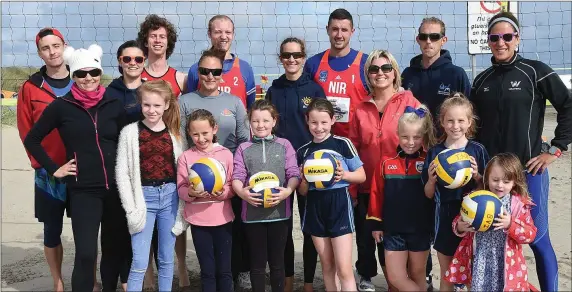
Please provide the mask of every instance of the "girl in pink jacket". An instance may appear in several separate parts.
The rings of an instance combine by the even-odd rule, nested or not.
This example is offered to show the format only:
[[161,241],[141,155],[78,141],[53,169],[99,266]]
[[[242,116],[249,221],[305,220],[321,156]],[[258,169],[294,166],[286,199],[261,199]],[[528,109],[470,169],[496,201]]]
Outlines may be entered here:
[[[201,281],[202,291],[233,291],[233,283],[231,269],[232,232],[232,223],[234,216],[230,200],[233,195],[231,184],[233,169],[233,156],[230,150],[216,143],[216,135],[218,128],[214,116],[208,110],[200,109],[191,113],[186,128],[195,145],[181,155],[178,161],[177,178],[177,184],[179,197],[186,202],[184,210],[184,218],[190,224],[192,237],[201,270]],[[226,180],[223,190],[217,193],[197,192],[189,181],[188,174],[189,167],[198,160],[205,157],[214,158],[220,162],[226,170]]]
[[535,238],[537,230],[530,214],[531,201],[527,189],[523,168],[518,158],[510,153],[501,153],[492,158],[485,169],[484,178],[484,184],[486,189],[496,194],[502,202],[504,211],[495,221],[493,230],[478,233],[458,216],[453,220],[453,230],[458,236],[463,238],[456,251],[449,268],[445,273],[445,280],[452,283],[460,283],[468,285],[471,291],[529,291],[527,268],[521,245],[531,243]]

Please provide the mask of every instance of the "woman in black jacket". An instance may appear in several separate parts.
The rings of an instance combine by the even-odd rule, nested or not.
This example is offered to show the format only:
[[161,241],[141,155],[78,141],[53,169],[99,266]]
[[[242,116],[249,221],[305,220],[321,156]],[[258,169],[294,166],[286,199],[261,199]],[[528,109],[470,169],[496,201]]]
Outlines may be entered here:
[[[101,62],[102,48],[95,44],[86,49],[75,50],[68,46],[63,56],[70,69],[74,83],[69,94],[51,103],[25,138],[24,145],[29,152],[47,171],[51,175],[66,182],[69,192],[72,226],[76,250],[72,280],[72,291],[91,291],[94,285],[93,268],[97,258],[97,242],[100,223],[102,228],[102,257],[100,267],[103,291],[115,291],[121,270],[130,267],[125,263],[131,259],[131,250],[125,214],[121,204],[115,182],[115,163],[118,138],[121,129],[125,124],[125,111],[121,101],[104,93],[105,89],[100,83],[102,72]],[[54,130],[58,131],[66,148],[67,164],[57,165],[47,154],[41,145],[41,140]]]
[[[516,51],[521,39],[519,22],[511,12],[501,12],[490,19],[488,26],[488,44],[493,54],[491,66],[476,77],[469,98],[474,104],[479,120],[479,127],[476,140],[484,145],[491,157],[502,152],[511,152],[517,155],[527,170],[526,176],[529,191],[535,205],[530,211],[538,231],[534,242],[530,244],[535,256],[538,277],[542,291],[558,291],[558,265],[554,251],[550,241],[548,229],[548,211],[549,177],[547,167],[556,160],[572,141],[572,99],[565,85],[552,68],[542,62],[523,58]],[[543,143],[541,138],[547,99],[557,111],[557,124],[551,144]]]
[[[265,98],[275,105],[279,114],[279,120],[276,127],[276,135],[289,140],[293,147],[297,149],[311,141],[311,136],[305,120],[305,114],[308,106],[313,98],[325,98],[325,94],[321,86],[314,82],[309,74],[302,71],[306,55],[304,40],[293,37],[284,40],[281,44],[279,58],[285,70],[285,74],[273,81],[272,85],[268,90]],[[318,255],[309,234],[304,234],[303,249],[304,277],[304,291],[312,291],[314,277]],[[294,247],[292,235],[293,223],[293,217],[289,218],[289,229],[285,252],[285,274],[286,278],[285,291],[293,291],[294,259]],[[303,216],[305,208],[305,197],[297,195],[299,214]],[[295,196],[291,196],[292,203]]]

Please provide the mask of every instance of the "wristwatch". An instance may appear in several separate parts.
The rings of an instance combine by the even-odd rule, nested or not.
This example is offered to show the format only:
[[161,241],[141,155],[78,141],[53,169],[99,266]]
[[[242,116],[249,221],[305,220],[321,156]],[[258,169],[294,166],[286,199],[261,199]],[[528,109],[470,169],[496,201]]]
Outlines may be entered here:
[[555,146],[551,146],[548,151],[548,153],[557,157],[558,159],[561,156],[562,152],[559,148]]

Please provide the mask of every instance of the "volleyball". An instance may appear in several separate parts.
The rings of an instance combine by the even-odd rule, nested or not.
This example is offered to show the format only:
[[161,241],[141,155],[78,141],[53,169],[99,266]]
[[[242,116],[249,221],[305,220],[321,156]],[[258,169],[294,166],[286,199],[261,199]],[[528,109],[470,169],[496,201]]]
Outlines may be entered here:
[[492,228],[494,221],[503,211],[502,203],[497,195],[489,191],[483,190],[472,192],[472,193],[464,197],[461,207],[461,216],[463,221],[467,222],[478,231],[486,231]]
[[464,151],[457,149],[446,149],[438,154],[433,161],[436,166],[437,181],[446,188],[451,189],[457,189],[467,184],[472,177],[472,169],[469,155]]
[[271,208],[269,199],[273,197],[270,195],[280,192],[275,188],[280,186],[280,182],[278,176],[271,172],[266,171],[262,171],[254,174],[250,177],[249,181],[249,185],[251,188],[251,192],[260,194],[260,199],[263,199],[264,203],[263,202],[264,208]]
[[195,190],[200,192],[205,191],[212,194],[221,191],[226,181],[226,171],[224,167],[218,160],[211,158],[201,158],[191,165],[189,171],[189,180],[193,185]]
[[319,150],[310,154],[305,160],[303,167],[303,172],[305,179],[309,182],[310,186],[316,189],[323,189],[328,187],[334,184],[335,176],[335,171],[337,167],[337,160],[335,154],[329,151],[323,150]]

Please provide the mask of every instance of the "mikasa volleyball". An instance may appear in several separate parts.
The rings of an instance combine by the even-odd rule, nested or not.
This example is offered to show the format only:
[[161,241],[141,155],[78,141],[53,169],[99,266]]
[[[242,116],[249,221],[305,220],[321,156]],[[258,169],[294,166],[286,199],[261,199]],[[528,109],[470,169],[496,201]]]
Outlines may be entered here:
[[260,199],[263,199],[264,203],[264,208],[270,208],[269,199],[271,199],[272,194],[280,192],[275,188],[280,186],[280,182],[278,176],[271,172],[266,171],[262,171],[254,174],[250,177],[249,181],[249,185],[251,188],[251,192],[257,193],[261,194]]
[[335,172],[338,162],[336,157],[342,156],[331,150],[318,150],[307,156],[303,165],[303,170],[304,176],[311,186],[315,187],[317,189],[323,189],[333,185],[335,178]]
[[218,160],[211,158],[201,158],[191,165],[189,171],[189,180],[193,185],[195,190],[200,192],[205,191],[212,194],[221,191],[226,181],[226,171],[224,167]]
[[437,179],[440,184],[446,188],[451,189],[457,189],[467,184],[472,177],[472,171],[470,157],[467,153],[459,149],[446,149],[438,154],[435,158],[434,161],[436,168]]

